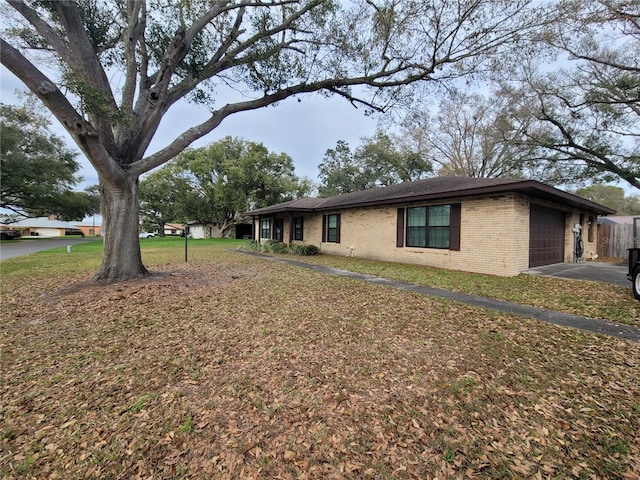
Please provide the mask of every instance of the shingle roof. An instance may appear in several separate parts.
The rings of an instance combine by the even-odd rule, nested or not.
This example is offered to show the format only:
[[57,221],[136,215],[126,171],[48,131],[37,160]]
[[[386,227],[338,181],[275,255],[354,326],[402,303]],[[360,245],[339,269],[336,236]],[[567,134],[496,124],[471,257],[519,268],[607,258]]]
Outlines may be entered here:
[[11,223],[10,225],[19,227],[32,228],[52,228],[69,229],[73,229],[77,228],[76,225],[70,223],[57,220],[50,220],[46,217],[40,217],[36,218],[29,218],[16,222]]
[[411,182],[406,182],[384,187],[380,187],[324,198],[304,198],[247,212],[251,215],[263,215],[284,212],[315,212],[348,208],[385,205],[422,201],[511,192],[519,192],[530,196],[553,201],[601,214],[613,214],[615,211],[601,205],[534,180],[506,178],[435,177]]
[[603,218],[598,219],[597,223],[602,224],[628,224],[633,225],[635,218],[640,218],[640,215],[636,215],[634,216],[614,216]]

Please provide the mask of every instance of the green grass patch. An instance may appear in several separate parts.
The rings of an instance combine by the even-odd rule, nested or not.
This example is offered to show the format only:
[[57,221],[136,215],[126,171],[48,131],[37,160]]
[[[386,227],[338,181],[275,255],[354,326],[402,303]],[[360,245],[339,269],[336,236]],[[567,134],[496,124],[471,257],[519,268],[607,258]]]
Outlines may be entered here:
[[158,393],[146,393],[138,398],[133,404],[126,409],[126,413],[134,414],[138,413],[146,408],[148,404],[154,400],[158,397]]

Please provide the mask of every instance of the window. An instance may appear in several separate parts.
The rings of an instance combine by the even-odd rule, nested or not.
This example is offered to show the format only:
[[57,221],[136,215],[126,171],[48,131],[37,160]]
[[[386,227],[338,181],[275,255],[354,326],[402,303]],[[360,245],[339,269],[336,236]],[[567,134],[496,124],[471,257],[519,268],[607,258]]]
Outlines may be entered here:
[[260,237],[263,238],[270,238],[270,220],[262,220],[261,223],[261,232]]
[[[460,204],[407,208],[406,223],[406,246],[413,247],[459,250],[460,230]],[[398,209],[398,235],[397,246],[402,247],[401,236],[404,219],[403,209]]]
[[331,242],[338,243],[337,231],[338,233],[338,215],[333,214],[328,216],[327,221],[327,242]]
[[322,241],[325,242],[336,243],[340,243],[340,214],[330,214],[326,215],[323,215],[323,224]]
[[409,208],[407,211],[407,240],[406,242],[407,246],[416,247],[427,247],[426,238],[427,207],[419,207],[417,208]]
[[295,217],[293,220],[293,238],[294,240],[303,241],[303,217]]

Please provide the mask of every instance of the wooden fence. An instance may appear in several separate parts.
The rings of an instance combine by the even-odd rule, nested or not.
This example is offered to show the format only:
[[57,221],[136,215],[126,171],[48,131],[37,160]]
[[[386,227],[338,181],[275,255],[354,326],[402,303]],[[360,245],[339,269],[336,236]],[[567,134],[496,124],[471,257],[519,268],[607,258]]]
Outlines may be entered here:
[[[640,246],[640,244],[634,245],[633,225],[629,224],[600,224],[598,227],[598,239],[597,252],[599,256],[604,257],[627,258],[628,254],[627,249],[632,248],[635,246]],[[639,243],[640,239],[636,239]]]

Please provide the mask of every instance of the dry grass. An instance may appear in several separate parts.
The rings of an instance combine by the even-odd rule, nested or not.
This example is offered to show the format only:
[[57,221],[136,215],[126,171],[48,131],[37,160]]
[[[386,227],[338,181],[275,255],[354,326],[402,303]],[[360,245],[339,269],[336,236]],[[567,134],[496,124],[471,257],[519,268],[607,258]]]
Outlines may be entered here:
[[2,383],[0,476],[10,478],[152,478],[157,479],[326,478],[637,478],[640,474],[640,346],[635,344],[339,278],[208,247],[191,249],[192,261],[187,267],[161,250],[146,253],[146,263],[164,276],[101,287],[82,285],[94,268],[69,270],[65,255],[51,256],[35,270],[4,274],[2,281]]

